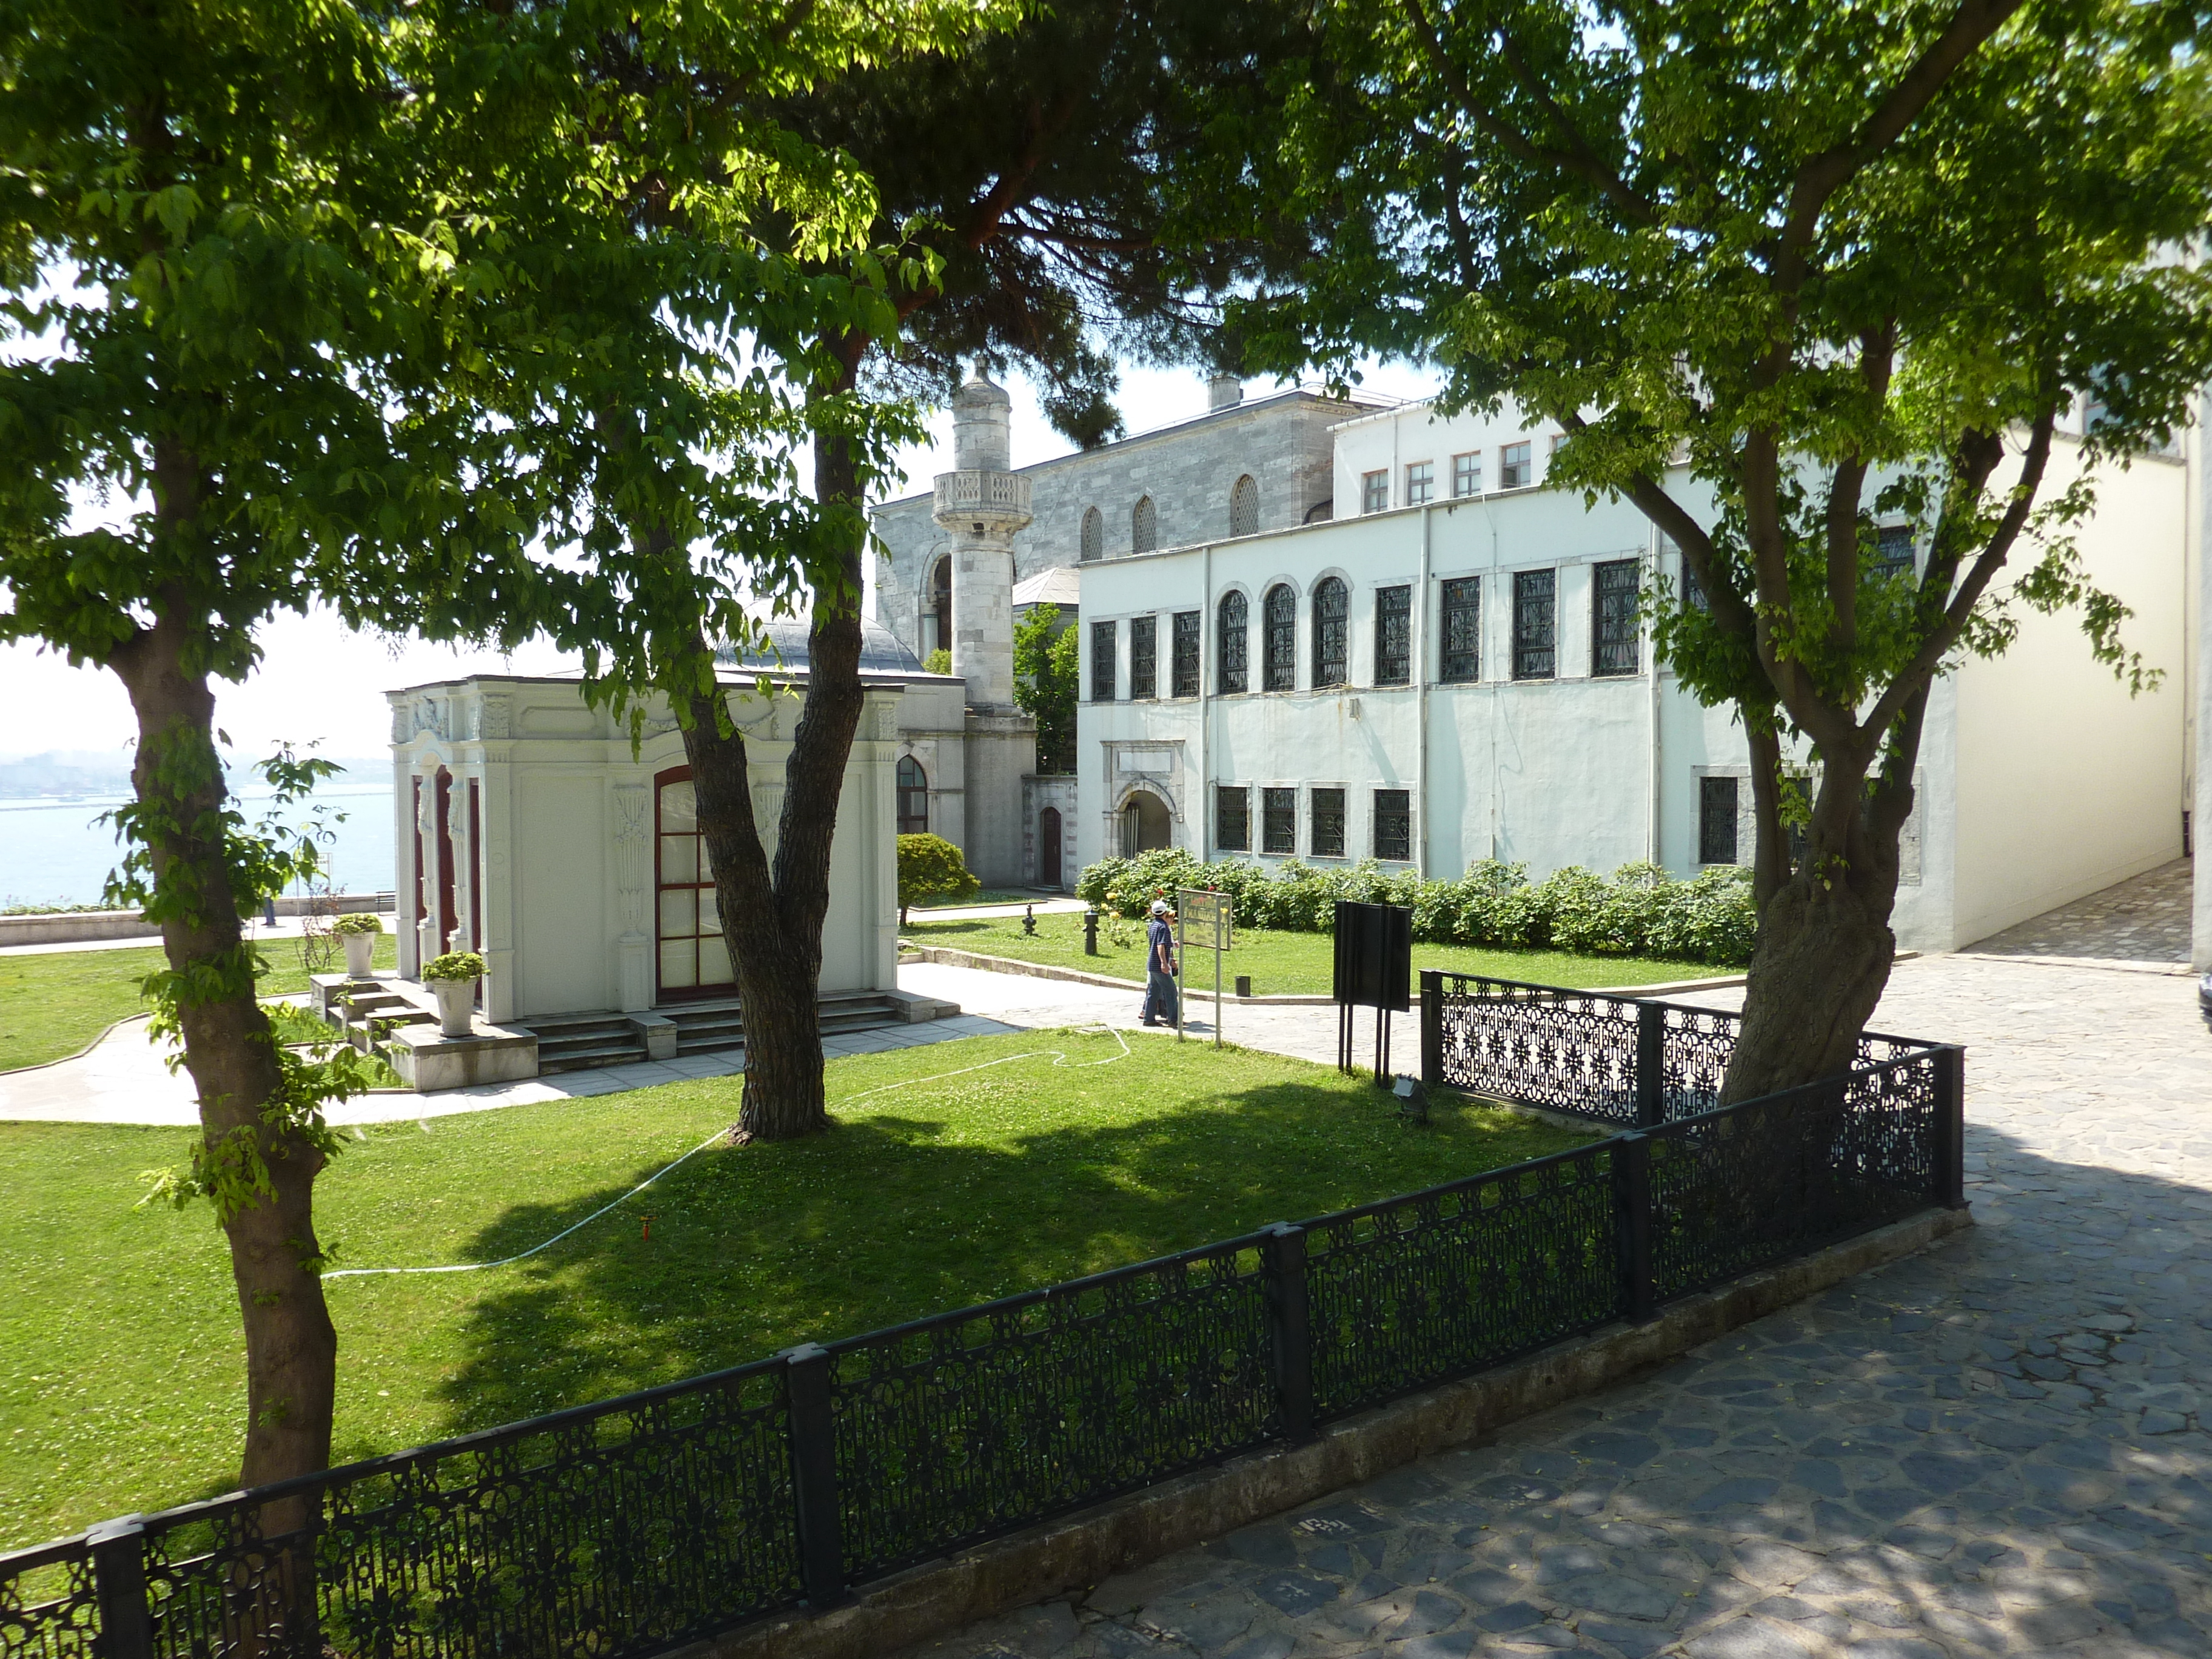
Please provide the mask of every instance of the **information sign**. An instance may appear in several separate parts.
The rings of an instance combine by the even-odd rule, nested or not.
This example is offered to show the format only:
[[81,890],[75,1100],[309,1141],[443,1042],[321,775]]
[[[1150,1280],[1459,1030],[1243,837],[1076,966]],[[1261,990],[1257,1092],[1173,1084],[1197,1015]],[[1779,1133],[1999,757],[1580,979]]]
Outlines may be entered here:
[[[1202,890],[1179,890],[1176,898],[1179,947],[1177,959],[1179,979],[1187,976],[1185,951],[1197,950],[1212,952],[1214,969],[1213,1038],[1216,1048],[1221,1047],[1223,953],[1233,947],[1233,901],[1228,894]],[[1177,1000],[1177,1038],[1182,1039],[1184,985],[1179,983]]]

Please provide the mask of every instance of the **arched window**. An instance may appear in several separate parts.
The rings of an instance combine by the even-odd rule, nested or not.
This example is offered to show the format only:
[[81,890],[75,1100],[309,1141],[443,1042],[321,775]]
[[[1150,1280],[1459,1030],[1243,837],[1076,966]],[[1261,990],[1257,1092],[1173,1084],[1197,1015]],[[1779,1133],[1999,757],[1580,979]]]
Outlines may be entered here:
[[1103,514],[1094,507],[1086,509],[1081,518],[1079,544],[1079,560],[1085,562],[1097,561],[1103,556]]
[[1224,694],[1243,693],[1249,690],[1248,672],[1249,631],[1247,599],[1242,592],[1231,591],[1220,599],[1217,613],[1218,644],[1218,685]]
[[951,561],[948,556],[938,561],[932,573],[929,592],[929,605],[934,619],[934,637],[928,647],[932,650],[941,649],[950,653],[953,641]]
[[1154,550],[1157,546],[1157,526],[1155,505],[1152,498],[1147,495],[1140,498],[1132,514],[1133,551],[1141,553]]
[[1313,594],[1315,667],[1312,684],[1317,688],[1345,684],[1348,680],[1348,596],[1345,583],[1339,578],[1328,577],[1317,585]]
[[1256,534],[1259,528],[1259,492],[1255,479],[1248,474],[1239,477],[1233,487],[1231,501],[1230,533],[1231,537],[1243,537]]
[[1279,584],[1268,591],[1264,601],[1265,653],[1264,661],[1264,689],[1270,691],[1295,690],[1296,668],[1296,632],[1295,597],[1288,584]]
[[896,769],[897,831],[900,835],[923,834],[928,831],[927,778],[919,761],[909,756],[900,759]]

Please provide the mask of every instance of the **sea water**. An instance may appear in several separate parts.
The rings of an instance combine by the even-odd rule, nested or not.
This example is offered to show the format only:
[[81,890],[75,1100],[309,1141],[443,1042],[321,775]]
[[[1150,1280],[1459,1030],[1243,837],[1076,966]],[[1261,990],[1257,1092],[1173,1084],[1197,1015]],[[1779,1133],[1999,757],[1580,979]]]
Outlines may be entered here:
[[[98,821],[128,798],[120,795],[0,799],[0,908],[21,904],[93,904],[100,902],[105,880],[120,857],[113,826]],[[331,888],[343,893],[389,891],[395,884],[393,799],[390,784],[333,782],[319,788],[310,800],[277,814],[285,823],[298,826],[319,805],[322,823],[334,837],[321,848]],[[234,797],[251,829],[272,815],[273,793],[265,785],[236,790]]]

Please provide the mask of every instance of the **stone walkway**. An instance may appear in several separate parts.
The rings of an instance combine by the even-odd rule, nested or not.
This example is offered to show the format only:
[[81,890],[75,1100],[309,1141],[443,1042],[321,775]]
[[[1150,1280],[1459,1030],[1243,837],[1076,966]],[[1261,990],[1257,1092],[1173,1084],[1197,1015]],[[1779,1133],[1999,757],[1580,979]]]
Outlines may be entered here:
[[2191,945],[2192,864],[2181,859],[2008,929],[1970,946],[1972,953],[2084,960],[2103,960],[2185,966],[2190,962]]
[[[1877,1016],[1879,1027],[1968,1043],[1969,1193],[1979,1225],[1932,1250],[1730,1334],[1648,1378],[1510,1426],[1489,1443],[1433,1458],[1223,1540],[915,1650],[933,1659],[1439,1659],[1571,1652],[1641,1659],[1978,1659],[1981,1655],[2206,1659],[2212,1640],[2212,1036],[2197,1018],[2191,980],[1978,955],[1901,963]],[[2107,904],[2117,930],[2137,927],[2126,894]]]

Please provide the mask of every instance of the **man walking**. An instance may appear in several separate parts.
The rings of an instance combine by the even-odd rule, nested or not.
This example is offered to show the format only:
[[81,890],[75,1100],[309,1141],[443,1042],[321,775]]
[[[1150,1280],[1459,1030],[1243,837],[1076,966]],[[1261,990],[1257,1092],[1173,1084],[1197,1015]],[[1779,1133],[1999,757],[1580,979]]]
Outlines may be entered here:
[[1156,900],[1152,906],[1147,927],[1147,989],[1140,1021],[1146,1026],[1176,1024],[1177,1008],[1171,909],[1164,900]]

